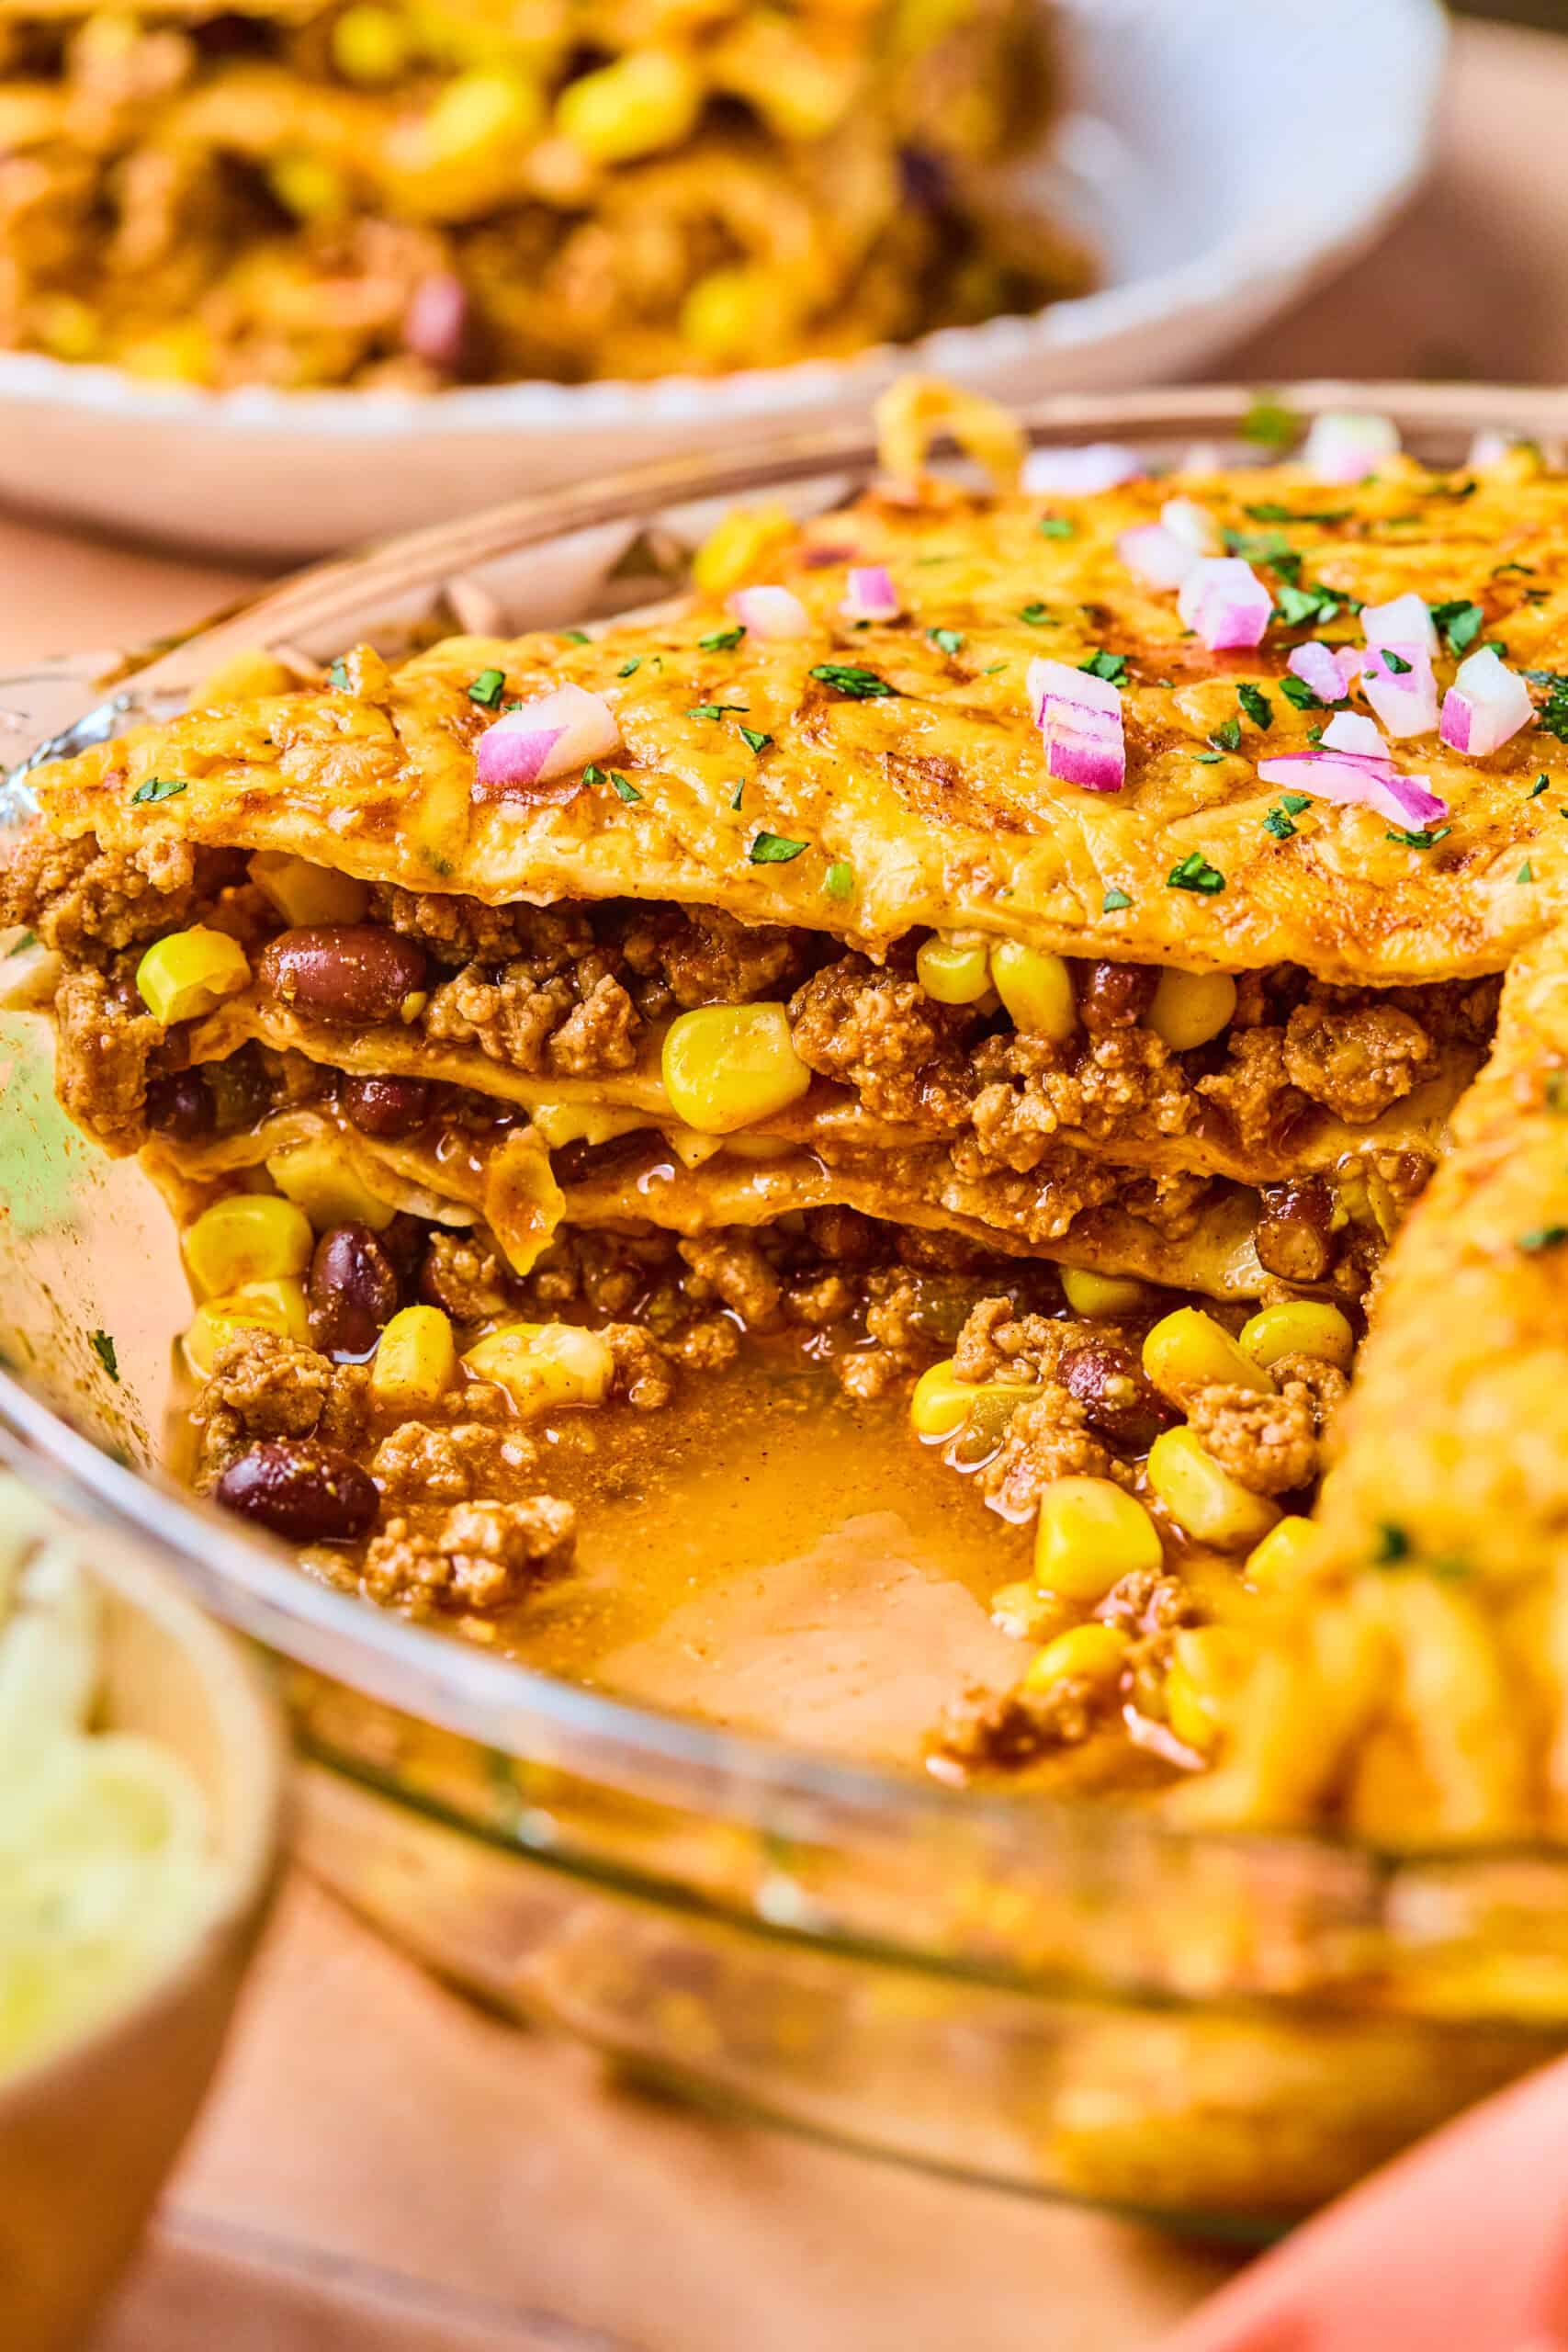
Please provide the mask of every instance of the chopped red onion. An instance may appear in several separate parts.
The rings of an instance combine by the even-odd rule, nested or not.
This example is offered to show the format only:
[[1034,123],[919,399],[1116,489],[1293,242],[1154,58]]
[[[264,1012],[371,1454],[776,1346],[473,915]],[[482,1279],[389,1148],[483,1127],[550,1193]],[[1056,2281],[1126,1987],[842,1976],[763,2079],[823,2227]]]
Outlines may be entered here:
[[1044,737],[1048,775],[1091,791],[1113,792],[1125,783],[1126,763],[1121,695],[1115,686],[1093,674],[1049,659],[1033,659],[1028,666],[1027,685],[1033,719]]
[[728,597],[728,609],[755,639],[782,641],[801,639],[812,633],[813,624],[807,609],[795,593],[781,585],[761,584],[740,589]]
[[1360,665],[1360,657],[1348,650],[1339,651],[1314,639],[1293,648],[1287,662],[1289,672],[1308,685],[1323,703],[1331,704],[1344,699]]
[[885,566],[852,567],[848,573],[847,593],[839,608],[842,616],[852,621],[891,622],[898,617],[902,605],[889,572]]
[[619,728],[613,713],[602,696],[569,684],[521,706],[489,727],[477,741],[477,777],[480,786],[504,795],[509,789],[544,784],[613,755],[623,747]]
[[[1387,733],[1398,740],[1433,732],[1438,721],[1438,691],[1431,656],[1423,644],[1408,640],[1404,644],[1380,643],[1370,646],[1360,674],[1360,690]],[[1391,655],[1403,668],[1393,667],[1388,659]]]
[[1134,577],[1147,586],[1172,591],[1179,587],[1199,559],[1190,545],[1160,523],[1134,526],[1119,535],[1116,542],[1117,555]]
[[1525,680],[1505,664],[1494,649],[1484,646],[1461,663],[1442,705],[1440,739],[1453,750],[1472,756],[1485,756],[1511,738],[1534,718],[1533,706]]
[[1363,607],[1360,616],[1364,638],[1369,646],[1393,646],[1396,650],[1405,650],[1412,642],[1420,646],[1430,655],[1438,651],[1438,639],[1429,606],[1416,593],[1411,592],[1382,605]]
[[1030,493],[1089,495],[1112,489],[1145,475],[1147,468],[1134,451],[1120,444],[1100,443],[1075,447],[1043,447],[1032,450],[1025,458],[1021,478],[1022,490]]
[[1249,564],[1236,557],[1210,557],[1198,560],[1181,584],[1177,604],[1181,618],[1211,650],[1251,648],[1260,643],[1274,611],[1268,591]]
[[1213,515],[1198,502],[1185,498],[1173,498],[1161,506],[1160,522],[1165,529],[1201,557],[1218,553],[1221,544],[1220,532]]
[[1478,430],[1472,440],[1466,460],[1467,467],[1473,469],[1485,469],[1502,462],[1520,443],[1521,436],[1498,428]]
[[1306,753],[1285,755],[1258,763],[1259,781],[1341,803],[1367,806],[1403,828],[1424,830],[1440,822],[1448,814],[1447,804],[1430,791],[1426,778],[1404,775],[1396,769],[1373,722],[1357,714],[1340,713],[1325,728],[1321,747]]
[[1398,453],[1401,444],[1397,427],[1388,416],[1355,412],[1325,412],[1314,420],[1301,456],[1301,463],[1324,482],[1349,484],[1363,481],[1386,458]]
[[442,272],[427,276],[417,282],[403,320],[402,337],[406,349],[434,367],[452,371],[459,364],[468,321],[468,295],[462,283],[453,273]]

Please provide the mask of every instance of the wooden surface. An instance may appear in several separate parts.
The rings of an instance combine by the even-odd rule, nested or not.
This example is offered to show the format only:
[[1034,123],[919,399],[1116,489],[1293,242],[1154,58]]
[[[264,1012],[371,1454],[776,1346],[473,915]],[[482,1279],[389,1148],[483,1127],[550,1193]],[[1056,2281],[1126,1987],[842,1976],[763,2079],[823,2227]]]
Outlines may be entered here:
[[[426,1982],[310,1888],[296,1888],[253,1988],[223,2083],[138,2269],[93,2352],[1012,2352],[1026,2340],[1059,2352],[1134,2352],[1226,2273],[1224,2261],[1096,2218],[970,2190],[658,2105],[611,2086],[585,2051],[501,2027]],[[1303,373],[1568,379],[1568,47],[1524,32],[1470,25],[1461,30],[1434,184],[1377,253],[1218,370],[1262,382]],[[197,617],[243,587],[239,577],[0,521],[0,658],[134,641]]]

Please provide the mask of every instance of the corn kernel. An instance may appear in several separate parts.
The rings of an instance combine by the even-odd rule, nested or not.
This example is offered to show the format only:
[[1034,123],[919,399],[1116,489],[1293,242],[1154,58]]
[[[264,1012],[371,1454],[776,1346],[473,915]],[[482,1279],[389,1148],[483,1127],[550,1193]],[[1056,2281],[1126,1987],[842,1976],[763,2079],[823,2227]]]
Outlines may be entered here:
[[614,1372],[614,1355],[602,1335],[574,1325],[518,1323],[502,1326],[479,1341],[461,1359],[466,1369],[508,1391],[517,1410],[527,1417],[558,1408],[596,1406],[606,1396]]
[[692,566],[694,586],[705,595],[720,596],[759,576],[769,557],[794,537],[795,526],[790,514],[777,503],[760,508],[735,508],[726,514],[697,549]]
[[1298,1353],[1348,1370],[1354,1354],[1355,1334],[1344,1313],[1332,1304],[1292,1299],[1267,1306],[1249,1318],[1239,1334],[1238,1343],[1245,1353],[1268,1369],[1282,1356]]
[[198,1297],[210,1298],[262,1282],[303,1276],[310,1264],[315,1242],[309,1221],[299,1206],[274,1194],[233,1193],[221,1198],[199,1215],[182,1237],[186,1267]]
[[1292,1515],[1282,1518],[1252,1551],[1245,1563],[1245,1574],[1249,1582],[1269,1591],[1279,1589],[1297,1582],[1306,1572],[1322,1539],[1316,1524],[1304,1517]]
[[1173,1640],[1171,1664],[1164,1684],[1168,1720],[1177,1737],[1198,1753],[1209,1753],[1221,1736],[1224,1702],[1240,1688],[1256,1655],[1255,1645],[1231,1627],[1211,1626],[1179,1630]]
[[662,1051],[662,1080],[672,1107],[684,1124],[705,1135],[728,1135],[781,1112],[808,1091],[812,1075],[794,1050],[785,1008],[780,1003],[704,1006],[677,1015],[666,1035]]
[[199,708],[280,695],[295,689],[299,682],[286,665],[262,649],[251,649],[235,653],[207,674],[191,695],[190,707]]
[[989,962],[992,978],[1004,1006],[1016,1029],[1064,1042],[1078,1026],[1071,974],[1063,958],[1012,941],[1003,941],[991,947]]
[[1156,1323],[1145,1338],[1142,1359],[1145,1374],[1162,1394],[1179,1400],[1198,1387],[1217,1384],[1241,1385],[1265,1391],[1274,1386],[1269,1375],[1211,1316],[1197,1308],[1178,1309]]
[[1237,993],[1234,978],[1224,973],[1192,973],[1167,967],[1161,974],[1147,1016],[1148,1026],[1176,1053],[1191,1049],[1216,1036],[1230,1022],[1235,1012]]
[[334,21],[330,38],[333,65],[346,79],[361,85],[372,85],[395,82],[408,62],[411,47],[410,31],[405,22],[390,9],[370,5],[370,0],[362,0],[362,4],[350,6]]
[[199,925],[166,936],[148,948],[137,967],[136,989],[153,1016],[166,1027],[211,1012],[221,1000],[246,988],[252,974],[243,948],[228,934]]
[[214,354],[209,334],[197,321],[190,320],[122,344],[115,355],[118,364],[130,373],[156,381],[207,383],[214,373]]
[[502,68],[480,68],[460,74],[446,84],[420,124],[418,150],[421,162],[427,167],[469,164],[531,142],[542,127],[544,109],[539,88],[529,77]]
[[555,1151],[579,1140],[596,1146],[650,1124],[649,1113],[571,1102],[535,1102],[529,1113],[531,1123],[548,1148]]
[[1112,1319],[1139,1313],[1147,1305],[1150,1294],[1146,1285],[1135,1279],[1109,1276],[1087,1269],[1063,1268],[1060,1276],[1066,1300],[1076,1315],[1093,1319]]
[[267,168],[267,180],[275,197],[297,219],[305,221],[340,217],[350,209],[350,190],[343,174],[323,158],[310,153],[296,153],[277,155]]
[[310,1337],[308,1312],[303,1285],[296,1279],[278,1279],[249,1284],[199,1305],[181,1343],[186,1362],[195,1376],[203,1379],[209,1377],[220,1349],[242,1329],[261,1329],[307,1344]]
[[1122,1576],[1139,1570],[1160,1568],[1164,1554],[1157,1527],[1142,1502],[1108,1479],[1073,1476],[1051,1482],[1042,1495],[1036,1534],[1034,1571],[1038,1585],[1050,1592],[1088,1602],[1099,1601]]
[[452,1386],[457,1377],[457,1360],[451,1319],[439,1308],[417,1304],[396,1312],[382,1329],[371,1369],[371,1396],[378,1408],[412,1413],[437,1404]]
[[1076,1616],[1074,1605],[1059,1596],[1043,1593],[1032,1581],[1021,1580],[999,1588],[991,1598],[990,1614],[993,1624],[1014,1638],[1043,1644],[1068,1627]]
[[556,106],[556,128],[583,155],[597,164],[619,164],[681,144],[694,128],[703,100],[702,84],[687,61],[666,51],[649,50],[627,54],[568,84]]
[[391,1224],[396,1212],[394,1204],[372,1192],[334,1138],[321,1137],[271,1155],[265,1165],[279,1191],[301,1208],[318,1233],[344,1223],[362,1223],[379,1232]]
[[1032,1662],[1022,1680],[1025,1690],[1040,1693],[1068,1679],[1088,1680],[1098,1688],[1106,1689],[1119,1680],[1126,1664],[1129,1644],[1125,1634],[1111,1626],[1093,1623],[1078,1624],[1051,1639]]
[[1162,1432],[1156,1440],[1146,1462],[1150,1487],[1180,1529],[1197,1541],[1224,1551],[1254,1547],[1277,1523],[1281,1514],[1273,1501],[1245,1487],[1206,1453],[1193,1430],[1185,1425]]
[[985,942],[937,936],[927,938],[917,950],[916,969],[922,989],[936,1001],[949,1005],[970,1005],[985,996],[990,984],[989,956]]
[[368,888],[357,878],[285,853],[257,852],[249,862],[248,873],[290,927],[359,923],[368,904]]
[[725,265],[694,280],[682,302],[679,321],[680,338],[702,356],[721,364],[748,360],[756,365],[791,323],[787,296],[776,273],[754,265]]
[[1012,1399],[1014,1407],[1035,1392],[1032,1385],[1017,1383],[974,1383],[959,1379],[951,1358],[930,1366],[918,1379],[910,1398],[909,1414],[912,1428],[921,1436],[947,1438],[964,1426],[973,1408],[983,1401],[1004,1394]]
[[79,363],[89,361],[97,356],[101,348],[101,334],[97,318],[88,305],[74,297],[60,294],[39,301],[34,314],[33,330],[40,347],[59,359]]

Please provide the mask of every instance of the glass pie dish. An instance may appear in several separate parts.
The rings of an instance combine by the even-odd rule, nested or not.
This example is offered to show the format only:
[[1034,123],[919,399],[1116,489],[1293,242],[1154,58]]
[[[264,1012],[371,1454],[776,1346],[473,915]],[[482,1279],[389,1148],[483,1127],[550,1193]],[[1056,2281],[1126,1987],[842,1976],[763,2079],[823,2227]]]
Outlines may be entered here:
[[[1106,2203],[1205,2232],[1263,2236],[1568,2040],[1568,1855],[1546,1848],[1395,1857],[1327,1839],[1185,1833],[1136,1808],[954,1791],[908,1773],[726,1727],[725,1660],[709,1676],[702,1720],[532,1671],[317,1587],[274,1551],[180,1492],[161,1464],[186,1295],[173,1230],[137,1165],[96,1155],[53,1106],[42,1030],[0,1015],[1,1447],[97,1520],[149,1538],[202,1600],[272,1653],[306,1760],[301,1843],[308,1864],[426,1962],[505,2010],[556,2020],[641,2073],[695,2097],[968,2177]],[[26,818],[28,760],[175,708],[227,654],[265,644],[327,661],[357,638],[393,652],[438,630],[566,626],[643,605],[680,586],[689,551],[729,501],[761,492],[810,513],[834,506],[871,469],[864,440],[844,435],[774,444],[760,458],[675,466],[517,503],[301,576],[181,642],[118,662],[64,662],[2,682],[0,740],[17,769],[0,799],[0,824]],[[1041,441],[1116,437],[1167,461],[1198,440],[1244,457],[1248,393],[1211,390],[1051,403],[1029,420]],[[1416,454],[1453,462],[1483,426],[1554,435],[1568,408],[1549,393],[1367,387],[1357,401],[1393,413]],[[1306,413],[1343,401],[1342,388],[1302,387],[1287,398]],[[788,1714],[788,1657],[774,1715]]]

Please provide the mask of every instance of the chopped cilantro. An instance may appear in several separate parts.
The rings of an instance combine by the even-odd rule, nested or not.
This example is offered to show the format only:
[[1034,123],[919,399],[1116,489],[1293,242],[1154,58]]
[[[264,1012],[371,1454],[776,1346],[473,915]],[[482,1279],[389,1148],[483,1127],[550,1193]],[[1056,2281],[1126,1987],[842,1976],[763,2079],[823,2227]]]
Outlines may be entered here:
[[1208,741],[1217,749],[1225,752],[1235,752],[1239,749],[1241,735],[1240,720],[1234,717],[1223,722],[1211,732]]
[[490,667],[482,671],[471,681],[467,689],[468,697],[481,707],[494,708],[498,705],[504,688],[504,673],[500,668]]
[[1244,682],[1237,687],[1237,698],[1243,712],[1261,729],[1267,730],[1271,727],[1273,717],[1272,707],[1268,697],[1255,683]]
[[745,637],[746,631],[744,625],[736,624],[714,631],[698,640],[699,650],[707,652],[728,651],[735,650]]
[[1125,681],[1128,664],[1124,656],[1099,649],[1077,666],[1079,670],[1118,686]]
[[1279,680],[1280,690],[1290,704],[1298,710],[1321,710],[1329,707],[1304,680],[1287,674]]
[[1113,887],[1107,889],[1102,899],[1102,912],[1109,913],[1122,910],[1131,906],[1133,902],[1131,896],[1121,888]]
[[742,726],[739,730],[743,740],[753,752],[760,754],[773,744],[773,739],[771,734]]
[[1457,656],[1463,654],[1474,641],[1483,625],[1484,614],[1480,605],[1464,600],[1452,600],[1429,606],[1433,621],[1451,653]]
[[6,952],[7,958],[23,953],[38,944],[37,933],[30,930],[26,930],[18,936]]
[[1279,802],[1270,806],[1263,820],[1264,830],[1276,839],[1285,840],[1295,836],[1298,830],[1292,819],[1291,813]]
[[1342,605],[1349,606],[1353,601],[1320,582],[1309,587],[1288,584],[1281,590],[1278,602],[1279,617],[1286,628],[1297,628],[1307,625],[1325,626],[1336,618]]
[[643,796],[623,773],[612,771],[610,775],[610,782],[618,797],[624,802],[630,803],[641,802]]
[[1041,535],[1050,539],[1063,540],[1072,537],[1076,531],[1076,525],[1068,518],[1050,515],[1040,518],[1037,527]]
[[1203,764],[1218,764],[1224,755],[1216,751],[1206,751],[1195,753],[1196,763]]
[[1412,1548],[1409,1537],[1404,1529],[1393,1522],[1384,1522],[1379,1527],[1377,1550],[1373,1556],[1373,1564],[1381,1566],[1393,1565],[1408,1557]]
[[1311,796],[1294,792],[1286,792],[1280,796],[1280,805],[1287,814],[1294,816],[1303,812],[1311,804]]
[[1409,674],[1415,665],[1390,648],[1378,648],[1379,656],[1386,671],[1393,674]]
[[1223,543],[1227,553],[1252,563],[1264,563],[1288,580],[1293,580],[1300,570],[1302,559],[1280,531],[1273,530],[1253,533],[1226,528],[1223,534]]
[[741,808],[745,786],[743,779],[737,783],[733,796],[729,805],[734,811]]
[[1294,445],[1303,430],[1303,419],[1271,391],[1257,392],[1240,423],[1239,430],[1241,437],[1258,446],[1280,451]]
[[603,781],[604,771],[594,763],[589,763],[582,771],[582,782],[592,787]]
[[749,710],[749,705],[711,702],[689,707],[686,714],[694,718],[716,720],[731,712],[745,712]]
[[846,900],[852,895],[854,885],[853,867],[848,860],[837,859],[829,864],[824,876],[822,887],[825,894],[836,900]]
[[1538,777],[1526,797],[1531,799],[1539,797],[1549,789],[1550,780],[1548,774],[1543,771]]
[[1324,735],[1324,727],[1320,722],[1309,726],[1305,731],[1307,740],[1315,744],[1321,744]]
[[1537,568],[1518,561],[1507,561],[1493,568],[1490,577],[1497,578],[1514,574],[1535,577]]
[[1273,502],[1247,504],[1244,511],[1253,519],[1267,524],[1300,523],[1330,526],[1350,519],[1354,509],[1313,510],[1296,509]]
[[639,669],[641,657],[633,656],[620,667],[616,673],[618,678],[625,679],[634,674]]
[[949,628],[934,628],[927,631],[928,639],[948,656],[955,656],[963,648],[964,641],[962,633]]
[[1516,881],[1520,884],[1532,883],[1535,878],[1532,864],[1528,858],[1521,866],[1516,877]]
[[757,864],[787,863],[799,856],[809,846],[807,842],[786,838],[767,831],[761,831],[753,838],[749,850],[750,862]]
[[1408,830],[1390,830],[1385,832],[1385,839],[1412,849],[1424,850],[1435,845],[1450,833],[1453,827],[1445,825],[1433,830],[1417,829]]
[[186,792],[188,787],[186,779],[152,777],[140,786],[131,795],[132,805],[160,802]]
[[579,628],[570,628],[560,632],[569,641],[586,646],[592,641],[588,633]]
[[812,666],[809,675],[850,698],[863,699],[894,696],[897,691],[875,673],[863,667],[829,663]]
[[1048,608],[1043,603],[1032,602],[1021,609],[1019,616],[1027,626],[1035,627],[1045,625],[1048,619]]
[[1005,661],[990,665],[982,671],[981,674],[987,677],[998,674],[1006,669],[1008,665]]
[[334,688],[345,692],[349,692],[349,682],[345,665],[342,658],[333,661],[330,667],[329,673],[330,682]]
[[1528,1230],[1517,1237],[1517,1248],[1528,1254],[1536,1254],[1561,1247],[1568,1238],[1568,1225],[1551,1224]]
[[1479,484],[1472,476],[1456,484],[1444,482],[1435,482],[1430,485],[1427,494],[1432,497],[1447,499],[1457,502],[1467,500],[1476,492]]
[[1530,671],[1523,673],[1535,682],[1548,685],[1547,701],[1538,715],[1538,726],[1562,741],[1568,742],[1568,673],[1537,671]]
[[120,1377],[118,1371],[115,1341],[105,1330],[98,1329],[89,1333],[89,1343],[109,1378],[118,1385]]
[[1168,887],[1210,895],[1219,894],[1225,887],[1224,876],[1203,857],[1201,852],[1195,851],[1190,853],[1172,868],[1168,877]]

